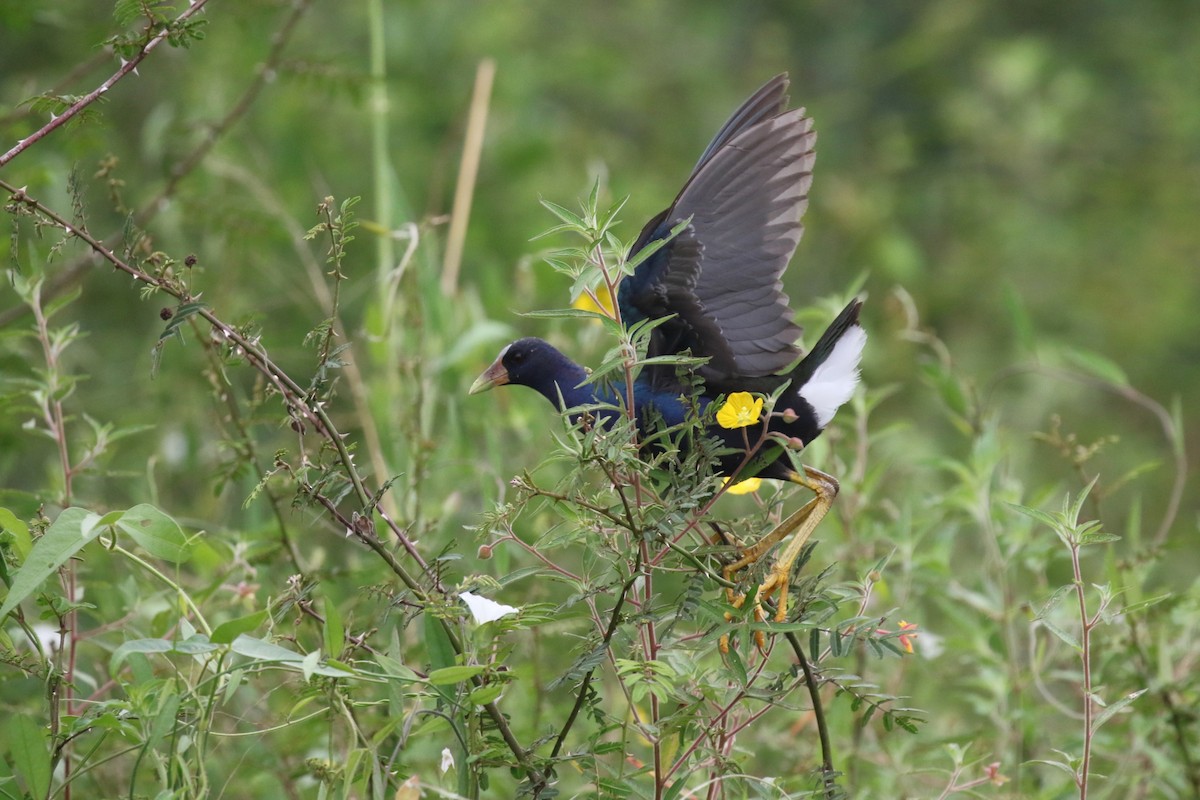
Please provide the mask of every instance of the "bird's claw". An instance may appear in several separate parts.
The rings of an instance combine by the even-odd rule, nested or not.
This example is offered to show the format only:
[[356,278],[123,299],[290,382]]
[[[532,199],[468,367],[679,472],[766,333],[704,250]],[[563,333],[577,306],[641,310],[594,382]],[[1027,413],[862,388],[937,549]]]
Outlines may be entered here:
[[[756,594],[754,616],[756,622],[767,622],[767,617],[762,604],[778,591],[778,597],[774,622],[781,623],[787,620],[789,575],[775,566],[759,587]],[[727,598],[733,609],[740,609],[746,601],[746,595],[734,593],[733,589],[727,589]],[[766,642],[765,633],[761,630],[755,630],[754,635],[756,645],[761,652],[765,652]],[[720,651],[724,654],[729,652],[729,633],[721,635],[719,642]],[[725,622],[733,621],[733,612],[725,612]]]

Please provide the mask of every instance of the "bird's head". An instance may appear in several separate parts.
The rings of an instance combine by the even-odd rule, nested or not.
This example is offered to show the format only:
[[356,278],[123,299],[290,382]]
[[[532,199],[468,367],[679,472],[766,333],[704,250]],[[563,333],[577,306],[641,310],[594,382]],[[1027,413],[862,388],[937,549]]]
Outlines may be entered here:
[[470,388],[469,394],[477,394],[500,385],[511,384],[527,386],[536,390],[557,406],[560,392],[568,402],[568,406],[587,401],[573,398],[577,386],[586,378],[586,371],[544,340],[536,338],[522,338],[504,347],[495,360],[475,381]]

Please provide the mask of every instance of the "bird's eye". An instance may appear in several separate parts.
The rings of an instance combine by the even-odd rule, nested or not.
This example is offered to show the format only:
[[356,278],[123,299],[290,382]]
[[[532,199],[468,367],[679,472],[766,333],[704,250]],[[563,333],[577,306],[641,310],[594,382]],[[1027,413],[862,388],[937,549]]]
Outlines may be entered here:
[[522,351],[516,351],[510,354],[510,360],[516,363],[523,361],[525,356]]

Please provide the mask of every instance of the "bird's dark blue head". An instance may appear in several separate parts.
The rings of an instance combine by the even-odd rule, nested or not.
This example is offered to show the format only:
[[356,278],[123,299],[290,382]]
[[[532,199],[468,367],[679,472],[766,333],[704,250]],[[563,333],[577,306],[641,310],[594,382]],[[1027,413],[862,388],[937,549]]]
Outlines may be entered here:
[[472,384],[469,393],[476,394],[500,385],[511,384],[527,386],[539,392],[553,404],[558,406],[560,393],[568,407],[594,402],[591,387],[578,387],[587,377],[586,371],[544,340],[530,337],[517,340],[502,349],[494,362]]

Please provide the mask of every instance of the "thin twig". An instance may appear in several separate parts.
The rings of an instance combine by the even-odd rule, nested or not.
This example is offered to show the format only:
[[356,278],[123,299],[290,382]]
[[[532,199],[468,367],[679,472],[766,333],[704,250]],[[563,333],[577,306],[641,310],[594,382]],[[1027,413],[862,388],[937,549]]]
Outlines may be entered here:
[[203,9],[209,0],[192,0],[187,9],[171,22],[163,26],[157,34],[150,35],[151,30],[148,25],[146,32],[147,39],[132,59],[123,62],[120,68],[99,86],[75,102],[66,110],[31,135],[21,140],[0,157],[0,168],[5,166],[24,151],[72,119],[110,90],[119,81],[136,70],[139,64],[155,49],[172,34],[176,26],[192,17]]
[[[535,787],[534,798],[538,797],[550,780],[555,760],[560,752],[567,736],[573,726],[586,699],[591,680],[597,668],[593,667],[583,676],[575,703],[556,739],[549,758],[549,762],[543,774],[544,781],[540,787]],[[639,566],[623,586],[612,611],[609,624],[600,644],[607,649],[618,627],[621,617],[621,611],[628,594],[642,574]]]

